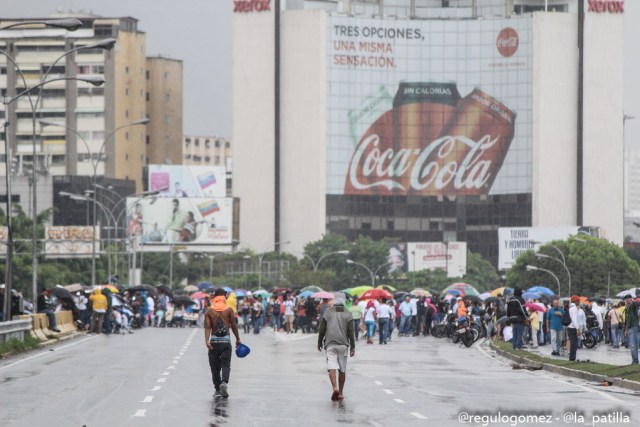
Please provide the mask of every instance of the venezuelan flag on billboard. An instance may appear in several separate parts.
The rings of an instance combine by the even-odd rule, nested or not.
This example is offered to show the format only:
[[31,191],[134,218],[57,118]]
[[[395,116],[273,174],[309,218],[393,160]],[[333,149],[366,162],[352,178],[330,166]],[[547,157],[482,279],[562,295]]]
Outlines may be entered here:
[[217,181],[214,173],[210,171],[205,173],[198,176],[198,181],[200,185],[200,186],[203,190],[211,186],[216,184]]
[[221,210],[216,200],[208,200],[206,201],[198,204],[197,206],[200,213],[203,217],[205,217]]

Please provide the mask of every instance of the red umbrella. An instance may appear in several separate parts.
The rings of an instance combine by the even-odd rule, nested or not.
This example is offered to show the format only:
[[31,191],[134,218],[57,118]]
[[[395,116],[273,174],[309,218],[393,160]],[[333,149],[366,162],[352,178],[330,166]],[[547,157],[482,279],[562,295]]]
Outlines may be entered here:
[[524,307],[533,309],[534,310],[538,312],[543,312],[546,310],[537,304],[533,303],[526,303],[524,306]]
[[380,299],[385,298],[390,299],[394,296],[387,291],[383,289],[370,289],[363,293],[360,298],[363,299]]

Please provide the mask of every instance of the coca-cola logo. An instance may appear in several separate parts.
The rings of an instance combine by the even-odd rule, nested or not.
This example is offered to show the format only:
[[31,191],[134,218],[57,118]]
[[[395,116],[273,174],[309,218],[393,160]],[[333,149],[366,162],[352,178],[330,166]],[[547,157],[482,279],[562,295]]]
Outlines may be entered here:
[[255,12],[270,11],[270,0],[234,0],[234,12]]
[[513,56],[516,52],[518,48],[519,44],[519,40],[518,33],[512,28],[508,27],[501,30],[497,38],[496,44],[497,48],[501,55],[505,57],[509,57]]
[[[500,138],[487,135],[475,141],[463,136],[444,136],[432,142],[421,150],[402,149],[394,150],[393,148],[381,149],[379,135],[373,134],[362,141],[353,156],[349,169],[348,179],[355,190],[367,190],[383,186],[387,191],[398,190],[403,193],[409,190],[399,180],[408,173],[410,178],[409,184],[412,190],[419,192],[428,188],[440,192],[451,185],[455,190],[481,190],[489,180],[493,171],[492,162],[486,152],[496,145]],[[467,153],[460,163],[453,160],[447,160],[453,152],[463,150]]]

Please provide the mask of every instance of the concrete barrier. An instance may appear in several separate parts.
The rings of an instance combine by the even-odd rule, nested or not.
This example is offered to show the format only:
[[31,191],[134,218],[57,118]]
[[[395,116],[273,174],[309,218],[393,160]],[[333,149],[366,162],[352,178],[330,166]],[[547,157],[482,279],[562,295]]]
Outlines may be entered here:
[[32,330],[32,326],[33,322],[31,318],[21,319],[13,320],[5,322],[0,322],[0,343],[6,342],[12,339],[17,339],[23,341],[26,334]]

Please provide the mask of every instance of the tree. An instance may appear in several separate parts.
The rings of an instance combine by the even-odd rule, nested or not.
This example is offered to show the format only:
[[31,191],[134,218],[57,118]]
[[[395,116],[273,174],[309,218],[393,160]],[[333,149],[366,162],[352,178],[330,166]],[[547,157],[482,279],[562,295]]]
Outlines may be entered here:
[[530,250],[520,255],[511,269],[507,272],[507,285],[511,287],[517,286],[523,289],[536,285],[544,285],[553,290],[558,289],[554,278],[546,272],[538,271],[527,271],[525,266],[530,265],[546,269],[552,272],[558,277],[562,296],[569,296],[569,277],[562,264],[560,255],[552,246],[556,246],[562,253],[566,260],[566,265],[571,275],[571,293],[585,296],[612,295],[637,284],[640,279],[640,266],[630,258],[623,249],[605,239],[595,238],[585,235],[580,235],[578,239],[559,240],[543,245],[539,248],[539,253],[556,259],[541,257],[536,257],[534,251]]

